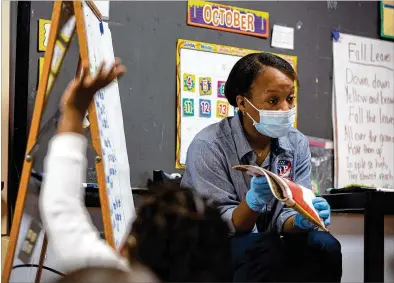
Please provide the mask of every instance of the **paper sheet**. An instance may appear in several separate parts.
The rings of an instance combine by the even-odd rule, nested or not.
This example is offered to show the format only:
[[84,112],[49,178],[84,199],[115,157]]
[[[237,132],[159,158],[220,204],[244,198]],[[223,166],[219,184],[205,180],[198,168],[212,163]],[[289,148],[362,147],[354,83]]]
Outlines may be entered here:
[[274,25],[273,28],[271,46],[274,47],[286,49],[294,50],[294,29],[295,28],[276,25]]

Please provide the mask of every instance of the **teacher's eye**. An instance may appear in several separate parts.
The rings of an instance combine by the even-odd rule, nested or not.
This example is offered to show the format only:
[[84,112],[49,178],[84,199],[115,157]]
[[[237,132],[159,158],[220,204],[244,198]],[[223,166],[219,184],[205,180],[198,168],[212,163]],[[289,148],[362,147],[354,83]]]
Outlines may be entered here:
[[294,96],[289,96],[287,99],[288,103],[294,103],[296,97]]
[[273,105],[278,103],[278,99],[270,99],[268,102],[268,103]]

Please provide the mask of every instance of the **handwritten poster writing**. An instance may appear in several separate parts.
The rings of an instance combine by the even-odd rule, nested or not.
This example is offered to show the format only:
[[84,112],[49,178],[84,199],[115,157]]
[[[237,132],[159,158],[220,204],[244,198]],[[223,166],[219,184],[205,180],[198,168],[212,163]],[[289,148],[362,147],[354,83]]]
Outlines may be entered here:
[[[177,111],[177,137],[176,160],[176,168],[183,168],[185,163],[188,148],[194,137],[204,128],[225,118],[232,116],[236,113],[236,109],[228,103],[224,93],[225,83],[230,72],[235,63],[242,57],[251,53],[262,52],[260,51],[252,50],[187,40],[179,39],[177,45]],[[296,57],[278,54],[275,54],[286,60],[296,69]]]
[[[102,152],[110,212],[116,249],[120,247],[129,231],[131,223],[135,215],[135,211],[130,182],[129,164],[125,138],[121,105],[118,85],[117,81],[115,81],[98,92],[95,97],[95,102]],[[107,23],[103,23],[104,29],[104,33],[100,34],[99,22],[89,7],[84,2],[84,11],[87,35],[90,70],[91,74],[94,75],[101,62],[105,62],[106,68],[115,61],[111,33]]]
[[345,34],[341,34],[340,39],[333,42],[334,68],[334,117],[333,115],[334,125],[336,153],[336,186],[341,187],[351,184],[361,184],[379,187],[393,188],[394,182],[394,79],[394,43]]
[[189,25],[230,32],[266,38],[269,36],[269,13],[265,12],[235,7],[227,5],[196,0],[188,0],[188,18],[187,22]]

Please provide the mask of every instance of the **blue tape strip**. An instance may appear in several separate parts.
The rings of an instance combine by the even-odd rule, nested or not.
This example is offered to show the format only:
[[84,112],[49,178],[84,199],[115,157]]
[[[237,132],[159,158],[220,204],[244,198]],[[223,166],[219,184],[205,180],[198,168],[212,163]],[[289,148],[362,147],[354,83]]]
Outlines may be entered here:
[[339,41],[338,40],[340,37],[340,32],[337,30],[333,30],[332,33],[332,37],[335,41]]
[[104,29],[102,21],[100,21],[99,26],[101,35],[105,34],[104,33]]

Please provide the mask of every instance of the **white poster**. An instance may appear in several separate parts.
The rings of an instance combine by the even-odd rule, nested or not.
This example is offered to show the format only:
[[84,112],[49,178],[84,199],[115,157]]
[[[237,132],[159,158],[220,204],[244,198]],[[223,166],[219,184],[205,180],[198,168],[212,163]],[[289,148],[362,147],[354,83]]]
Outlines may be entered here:
[[[122,111],[118,86],[118,82],[114,81],[113,83],[98,92],[95,97],[96,110],[105,171],[107,191],[115,243],[118,249],[125,237],[129,232],[131,222],[135,215],[135,211],[130,181],[130,176],[128,158],[124,131]],[[99,27],[99,21],[88,6],[84,3],[84,9],[91,75],[95,73],[101,62],[105,62],[107,66],[114,62],[114,53],[112,45],[112,37],[107,23],[103,23],[104,27],[104,31],[102,35]]]
[[333,104],[334,114],[333,118],[336,153],[336,186],[340,188],[350,184],[360,184],[388,188],[394,188],[394,81],[394,43],[345,34],[341,34],[338,41],[333,40],[334,72]]
[[108,20],[109,19],[109,15],[110,1],[105,1],[101,0],[99,1],[93,1],[96,6],[102,15],[102,17],[104,20]]

